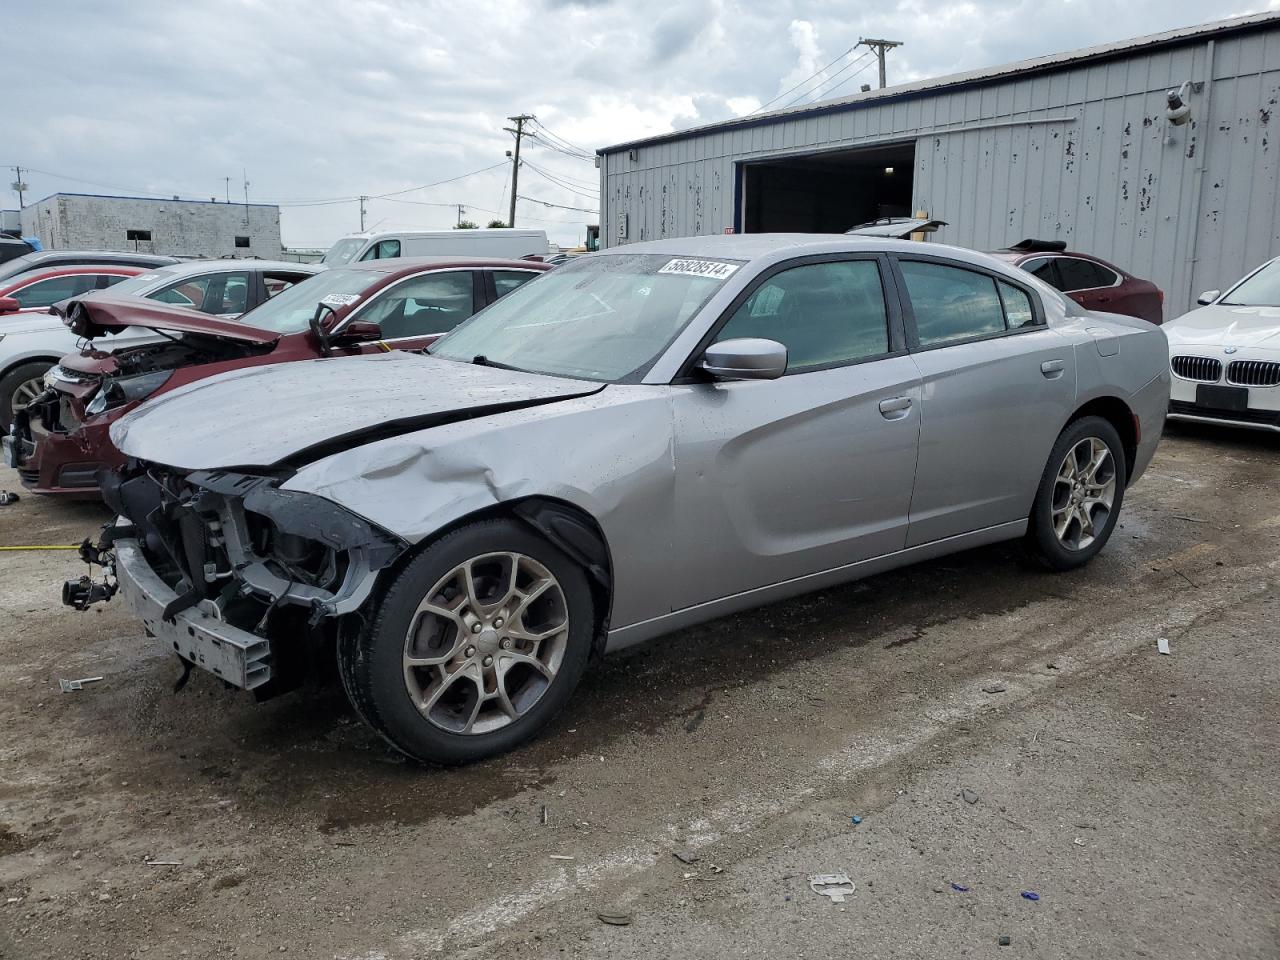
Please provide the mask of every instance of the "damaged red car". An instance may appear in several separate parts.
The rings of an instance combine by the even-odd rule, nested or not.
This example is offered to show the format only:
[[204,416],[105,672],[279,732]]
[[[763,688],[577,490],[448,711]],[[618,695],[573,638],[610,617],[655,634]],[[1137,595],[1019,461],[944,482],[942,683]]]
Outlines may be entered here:
[[[550,268],[531,261],[432,258],[369,261],[323,272],[293,286],[236,320],[223,320],[180,307],[149,303],[104,292],[62,304],[57,308],[74,334],[93,341],[83,352],[66,356],[46,376],[46,389],[17,414],[3,443],[4,463],[18,470],[23,485],[32,492],[84,499],[98,498],[98,470],[122,466],[124,458],[111,443],[108,430],[114,421],[146,400],[195,381],[245,367],[360,353],[422,349],[491,302]],[[154,330],[162,340],[110,352],[110,336],[130,327]],[[339,397],[335,402],[354,402],[359,398]]]

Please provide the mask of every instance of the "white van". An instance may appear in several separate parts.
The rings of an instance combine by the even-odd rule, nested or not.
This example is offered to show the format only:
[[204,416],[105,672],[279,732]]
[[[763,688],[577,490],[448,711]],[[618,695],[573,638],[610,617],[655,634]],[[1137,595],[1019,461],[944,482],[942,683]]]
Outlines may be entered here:
[[472,257],[518,259],[531,256],[546,257],[550,246],[545,231],[510,228],[486,229],[456,229],[437,231],[398,231],[352,234],[339,239],[324,256],[322,263],[334,266],[365,260],[433,256]]

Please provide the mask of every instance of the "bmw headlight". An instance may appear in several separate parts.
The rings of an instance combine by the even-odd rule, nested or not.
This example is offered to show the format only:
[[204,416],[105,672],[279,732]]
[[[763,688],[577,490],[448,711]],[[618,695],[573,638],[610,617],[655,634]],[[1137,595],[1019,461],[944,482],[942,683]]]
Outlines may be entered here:
[[143,399],[160,389],[174,373],[170,369],[126,377],[107,379],[85,409],[88,415],[96,415],[127,403]]

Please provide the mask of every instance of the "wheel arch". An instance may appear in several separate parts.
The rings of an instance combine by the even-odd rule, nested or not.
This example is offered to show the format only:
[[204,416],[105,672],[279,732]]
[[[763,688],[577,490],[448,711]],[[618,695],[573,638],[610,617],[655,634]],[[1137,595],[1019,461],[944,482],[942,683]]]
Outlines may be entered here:
[[1079,420],[1089,416],[1098,416],[1110,423],[1116,430],[1121,439],[1126,461],[1126,472],[1125,481],[1127,486],[1133,475],[1139,439],[1139,429],[1136,415],[1130,406],[1122,399],[1113,395],[1107,395],[1094,398],[1083,404],[1074,411],[1064,425],[1064,429]]
[[493,504],[456,518],[407,550],[392,564],[380,572],[374,598],[379,602],[389,586],[406,566],[433,542],[459,528],[478,521],[499,518],[514,519],[529,526],[580,565],[586,570],[595,608],[596,627],[593,655],[602,654],[610,622],[613,593],[613,563],[608,541],[598,521],[584,509],[568,501],[544,495],[534,495],[514,500]]
[[31,355],[22,355],[8,362],[0,371],[0,379],[7,376],[17,368],[27,363],[40,362],[46,362],[52,365],[57,365],[61,358],[61,354],[51,354],[47,355],[38,353]]

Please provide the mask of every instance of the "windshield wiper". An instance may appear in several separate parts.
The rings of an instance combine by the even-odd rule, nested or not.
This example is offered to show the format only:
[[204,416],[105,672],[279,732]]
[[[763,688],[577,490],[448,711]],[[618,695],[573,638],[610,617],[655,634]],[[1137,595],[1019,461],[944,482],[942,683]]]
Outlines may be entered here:
[[490,360],[484,355],[477,355],[472,358],[472,364],[506,370],[521,372],[526,372],[517,367],[497,361]]

